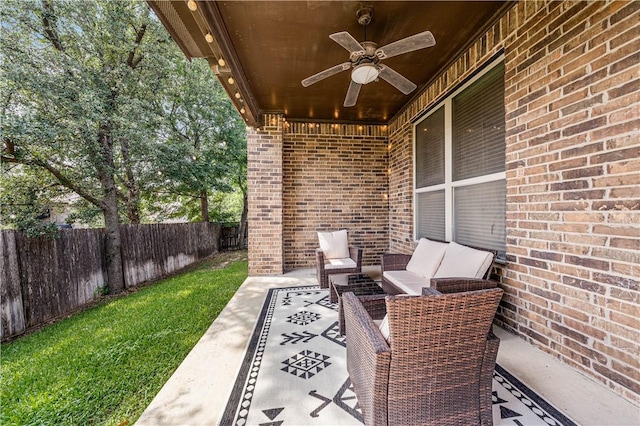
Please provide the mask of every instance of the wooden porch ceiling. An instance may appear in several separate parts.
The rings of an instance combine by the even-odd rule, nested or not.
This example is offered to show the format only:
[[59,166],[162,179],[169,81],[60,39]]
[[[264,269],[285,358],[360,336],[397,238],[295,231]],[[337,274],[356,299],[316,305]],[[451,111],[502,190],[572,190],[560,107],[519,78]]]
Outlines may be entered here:
[[[415,83],[419,88],[408,95],[403,94],[382,79],[362,87],[355,107],[342,107],[350,79],[350,71],[344,71],[306,88],[301,85],[301,80],[327,68],[349,60],[349,53],[329,38],[330,34],[346,30],[360,41],[364,40],[364,28],[357,23],[356,12],[364,3],[353,1],[196,1],[196,11],[189,10],[187,0],[146,0],[188,58],[206,58],[230,97],[249,125],[257,127],[261,114],[274,112],[283,113],[289,121],[303,120],[369,123],[386,123],[393,117],[436,76],[452,62],[473,41],[514,4],[510,1],[383,1],[368,2],[373,8],[373,18],[366,31],[366,39],[377,43],[381,46],[426,30],[432,31],[436,41],[435,46],[387,59],[384,63]],[[214,36],[211,43],[205,39],[207,32]]]

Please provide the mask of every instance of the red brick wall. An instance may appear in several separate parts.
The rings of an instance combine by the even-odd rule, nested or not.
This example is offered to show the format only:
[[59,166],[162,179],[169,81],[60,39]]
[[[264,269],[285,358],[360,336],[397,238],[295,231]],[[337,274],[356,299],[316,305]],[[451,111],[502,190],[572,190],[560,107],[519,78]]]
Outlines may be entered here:
[[500,270],[505,293],[498,320],[525,339],[606,385],[630,400],[640,402],[640,320],[640,92],[640,2],[564,2],[526,1],[517,3],[489,32],[476,42],[452,67],[389,124],[390,204],[389,237],[391,251],[411,252],[413,245],[411,120],[435,103],[501,50],[505,56],[505,99],[507,126],[507,264]]
[[640,65],[640,4],[636,2],[568,2],[560,4],[538,4],[514,9],[517,36],[510,35],[506,45],[507,177],[509,262],[519,266],[507,269],[504,283],[508,286],[510,309],[504,312],[504,322],[573,366],[590,374],[632,399],[640,400],[639,328],[640,226],[640,132]]
[[281,115],[265,115],[264,120],[264,126],[259,130],[247,129],[248,171],[248,245],[249,275],[260,275],[279,274],[283,273],[283,245],[282,241],[283,225],[282,192],[282,169],[283,123]]
[[349,243],[364,248],[364,264],[379,264],[380,255],[388,248],[388,220],[387,131],[386,126],[366,126],[319,123],[296,123],[285,123],[283,157],[283,191],[284,219],[283,237],[285,270],[313,267],[315,263],[315,250],[318,246],[317,231],[347,229],[349,233]]

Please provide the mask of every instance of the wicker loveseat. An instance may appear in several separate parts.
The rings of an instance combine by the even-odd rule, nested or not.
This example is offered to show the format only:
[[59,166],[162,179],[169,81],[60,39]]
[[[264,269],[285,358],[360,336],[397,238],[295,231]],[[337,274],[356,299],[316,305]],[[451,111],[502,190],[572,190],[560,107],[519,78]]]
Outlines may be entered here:
[[[503,291],[495,286],[496,282],[481,280],[434,279],[430,288],[424,288],[424,296],[357,296],[347,292],[343,297],[346,324],[347,368],[367,425],[492,425],[491,385],[499,341],[491,332],[491,325]],[[385,339],[376,320],[380,320],[387,315],[390,335]]]
[[496,256],[495,251],[458,244],[454,242],[450,243],[422,238],[419,242],[413,254],[394,254],[386,253],[382,255],[381,263],[382,275],[382,288],[388,294],[405,294],[420,295],[423,287],[428,287],[431,278],[453,277],[476,278],[488,279],[491,273]]

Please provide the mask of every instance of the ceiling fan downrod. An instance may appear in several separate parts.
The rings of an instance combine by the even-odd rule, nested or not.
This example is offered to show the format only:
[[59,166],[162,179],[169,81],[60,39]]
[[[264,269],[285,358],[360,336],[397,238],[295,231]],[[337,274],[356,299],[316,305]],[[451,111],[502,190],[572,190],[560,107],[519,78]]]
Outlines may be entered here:
[[359,24],[363,26],[364,36],[364,41],[367,42],[366,32],[366,28],[370,23],[372,19],[373,15],[373,10],[372,6],[366,6],[362,5],[356,13],[357,20]]

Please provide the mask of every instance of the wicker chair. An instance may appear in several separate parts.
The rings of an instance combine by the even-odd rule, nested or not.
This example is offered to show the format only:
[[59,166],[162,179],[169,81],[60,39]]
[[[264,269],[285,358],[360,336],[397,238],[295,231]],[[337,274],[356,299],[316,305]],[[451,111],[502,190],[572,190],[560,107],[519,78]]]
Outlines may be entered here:
[[[500,288],[474,290],[485,285],[495,287],[493,282],[484,283],[480,280],[466,280],[462,283],[447,279],[423,290],[423,296],[356,296],[351,293],[343,294],[343,302],[347,332],[347,368],[367,425],[408,425],[417,424],[440,425],[491,425],[491,382],[499,341],[491,332],[491,324],[503,292]],[[390,335],[388,343],[373,320],[382,318],[388,313]]]
[[324,253],[321,249],[316,249],[316,269],[318,282],[321,288],[329,288],[328,276],[332,274],[361,273],[362,269],[362,259],[363,249],[358,247],[350,246],[349,249],[350,258],[355,262],[356,266],[349,268],[343,268],[335,267],[327,263]]

